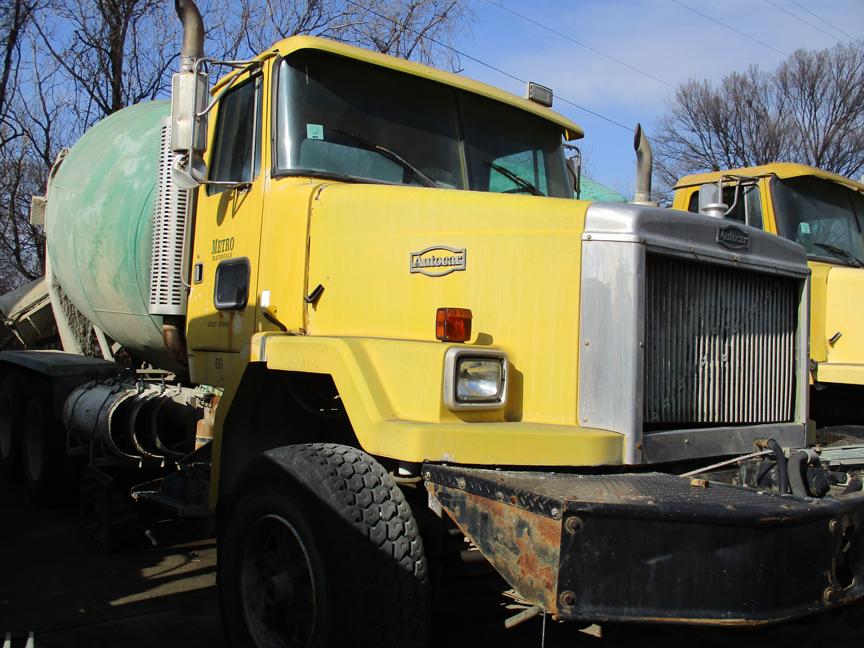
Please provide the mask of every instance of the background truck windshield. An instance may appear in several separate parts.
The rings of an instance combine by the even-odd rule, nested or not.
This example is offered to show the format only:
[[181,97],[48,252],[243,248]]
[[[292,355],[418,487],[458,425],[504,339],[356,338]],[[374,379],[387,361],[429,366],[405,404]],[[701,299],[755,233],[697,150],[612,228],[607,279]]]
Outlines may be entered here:
[[864,196],[853,190],[836,183],[821,179],[806,176],[782,180],[772,179],[771,188],[774,199],[778,231],[782,236],[804,246],[809,256],[844,263],[855,263],[836,250],[832,252],[831,247],[847,252],[858,259],[864,260],[864,240],[862,236],[864,221]]
[[440,187],[573,198],[573,191],[564,160],[559,126],[512,107],[424,79],[318,51],[304,49],[279,62],[277,111],[276,174],[310,174],[397,184],[424,185],[430,179]]

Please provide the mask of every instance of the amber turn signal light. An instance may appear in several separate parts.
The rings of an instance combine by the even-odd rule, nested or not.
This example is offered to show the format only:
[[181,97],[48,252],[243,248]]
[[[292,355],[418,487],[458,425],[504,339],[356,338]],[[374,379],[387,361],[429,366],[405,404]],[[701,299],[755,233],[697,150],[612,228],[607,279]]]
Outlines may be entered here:
[[467,342],[471,337],[471,331],[472,313],[470,309],[454,308],[438,308],[436,314],[436,339],[448,342]]

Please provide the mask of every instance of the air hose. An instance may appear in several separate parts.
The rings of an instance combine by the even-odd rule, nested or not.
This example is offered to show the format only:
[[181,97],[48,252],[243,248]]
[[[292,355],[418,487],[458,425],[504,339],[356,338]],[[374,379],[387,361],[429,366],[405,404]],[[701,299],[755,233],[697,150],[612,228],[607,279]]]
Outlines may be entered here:
[[800,497],[808,497],[809,493],[804,482],[803,473],[803,466],[807,463],[809,458],[807,453],[799,450],[791,454],[788,460],[788,480],[793,494]]
[[787,494],[792,492],[790,484],[788,469],[786,460],[782,448],[775,439],[769,439],[766,444],[773,452],[778,471],[779,489],[782,494]]

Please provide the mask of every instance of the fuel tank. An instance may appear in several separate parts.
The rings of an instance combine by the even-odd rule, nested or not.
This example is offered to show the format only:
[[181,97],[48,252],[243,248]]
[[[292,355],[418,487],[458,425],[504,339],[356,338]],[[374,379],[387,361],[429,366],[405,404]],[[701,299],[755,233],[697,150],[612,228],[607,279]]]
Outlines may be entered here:
[[162,128],[170,113],[170,102],[159,101],[128,107],[106,118],[87,131],[69,152],[50,184],[46,218],[47,249],[57,281],[78,310],[135,357],[151,363],[156,367],[181,373],[185,370],[170,355],[163,342],[162,317],[149,314],[150,279],[153,233],[153,210],[156,197]]

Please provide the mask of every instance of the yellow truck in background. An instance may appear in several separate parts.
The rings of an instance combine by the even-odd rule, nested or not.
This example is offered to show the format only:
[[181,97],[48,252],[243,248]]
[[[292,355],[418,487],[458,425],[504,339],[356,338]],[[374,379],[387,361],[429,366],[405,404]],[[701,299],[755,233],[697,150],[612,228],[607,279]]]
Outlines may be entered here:
[[[175,0],[185,28],[180,70],[173,79],[171,100],[125,108],[88,131],[52,170],[46,198],[35,202],[32,218],[47,226],[46,287],[65,351],[0,353],[0,446],[4,468],[18,465],[35,495],[54,498],[70,465],[83,466],[82,506],[89,528],[106,535],[131,519],[123,496],[181,519],[212,515],[218,528],[218,584],[224,626],[232,644],[260,646],[424,646],[430,638],[431,586],[459,587],[436,579],[436,564],[462,555],[445,540],[466,537],[525,603],[512,624],[547,613],[557,621],[639,621],[748,626],[778,622],[844,606],[864,597],[864,502],[858,465],[813,449],[807,428],[810,271],[801,246],[758,229],[695,214],[690,218],[646,204],[606,204],[575,200],[564,145],[583,135],[578,126],[550,109],[551,93],[535,86],[524,99],[454,74],[318,38],[285,39],[248,62],[218,62],[204,56],[202,20],[193,1]],[[73,309],[87,322],[102,358],[87,357],[66,315]],[[211,87],[207,72],[221,64],[231,71]]]
[[[674,188],[673,208],[694,213],[716,210],[727,212],[725,218],[767,231],[802,245],[806,251],[811,273],[810,351],[811,415],[819,427],[847,424],[864,425],[864,183],[804,165],[778,162],[761,166],[690,175],[679,179]],[[834,435],[829,432],[824,439],[830,442]],[[717,184],[722,185],[722,196],[718,195]],[[847,429],[842,436],[855,432]]]

